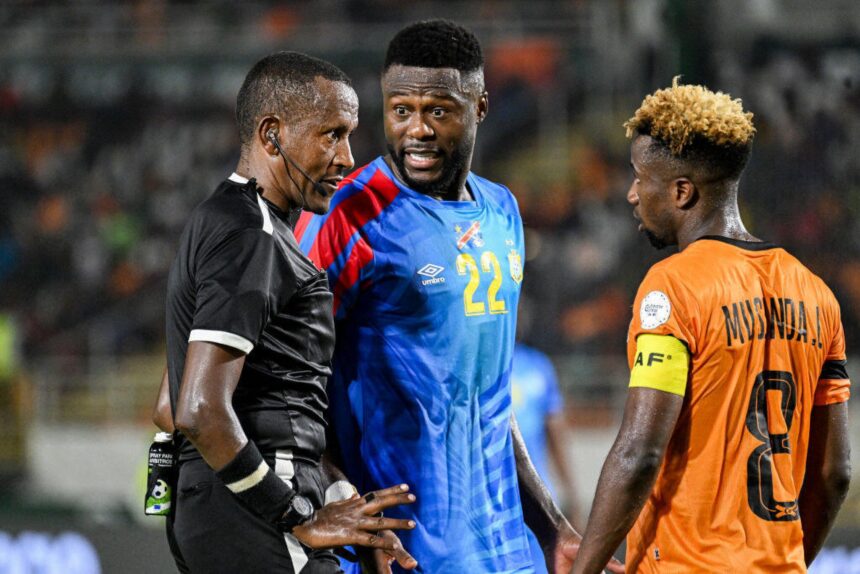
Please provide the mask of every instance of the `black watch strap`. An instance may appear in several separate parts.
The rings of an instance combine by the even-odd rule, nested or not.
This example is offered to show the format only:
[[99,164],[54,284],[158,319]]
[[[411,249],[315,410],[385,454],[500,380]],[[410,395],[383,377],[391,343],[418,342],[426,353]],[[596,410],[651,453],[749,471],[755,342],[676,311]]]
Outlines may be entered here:
[[305,497],[296,493],[291,498],[283,515],[278,521],[277,526],[281,531],[289,533],[296,527],[308,521],[313,517],[314,509],[312,503]]

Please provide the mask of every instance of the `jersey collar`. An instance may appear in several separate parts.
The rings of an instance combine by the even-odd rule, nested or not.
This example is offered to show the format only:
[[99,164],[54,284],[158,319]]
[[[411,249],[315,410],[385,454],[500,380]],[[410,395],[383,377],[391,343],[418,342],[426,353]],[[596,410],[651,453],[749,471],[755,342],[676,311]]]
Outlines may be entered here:
[[459,201],[437,200],[427,195],[412,189],[403,183],[394,173],[390,168],[385,160],[384,156],[379,156],[374,162],[397,187],[408,196],[413,198],[426,205],[434,208],[455,209],[483,209],[485,199],[481,190],[471,170],[467,176],[466,183],[474,198],[472,201]]
[[755,251],[759,251],[778,248],[777,244],[765,241],[746,241],[715,235],[707,235],[698,238],[696,241],[703,240],[713,240],[729,244],[745,250]]

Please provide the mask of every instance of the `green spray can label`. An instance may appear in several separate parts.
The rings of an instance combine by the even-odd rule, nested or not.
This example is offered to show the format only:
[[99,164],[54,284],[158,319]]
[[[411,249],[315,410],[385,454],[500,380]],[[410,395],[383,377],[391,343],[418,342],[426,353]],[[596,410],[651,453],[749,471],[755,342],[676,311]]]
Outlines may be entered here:
[[170,514],[172,507],[175,486],[176,464],[176,450],[171,433],[160,432],[155,435],[154,440],[149,450],[147,488],[145,499],[145,515],[164,516]]

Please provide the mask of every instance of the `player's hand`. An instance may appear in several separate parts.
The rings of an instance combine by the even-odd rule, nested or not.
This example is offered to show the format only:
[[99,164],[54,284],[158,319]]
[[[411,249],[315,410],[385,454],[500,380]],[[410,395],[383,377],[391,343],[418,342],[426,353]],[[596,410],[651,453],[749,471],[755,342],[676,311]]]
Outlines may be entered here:
[[[404,569],[411,570],[417,566],[417,562],[401,545],[399,551],[393,553],[389,551],[385,550],[366,548],[361,548],[357,550],[361,567],[363,574],[392,574],[391,564],[395,561]],[[396,537],[392,531],[380,531],[379,535],[385,537]]]
[[[554,548],[545,548],[545,556],[547,568],[550,574],[566,574],[572,571],[574,561],[578,553],[581,539],[569,526],[565,526],[558,534]],[[612,557],[606,566],[606,570],[612,574],[625,574],[625,565]]]
[[292,534],[306,546],[316,549],[339,547],[348,545],[369,547],[384,550],[394,556],[402,556],[403,549],[397,536],[380,534],[379,530],[411,529],[415,527],[414,521],[405,519],[387,518],[375,515],[386,509],[403,504],[410,504],[415,501],[415,496],[408,492],[409,486],[405,484],[373,492],[361,497],[356,495],[349,499],[329,504],[318,510],[311,519],[293,529]]

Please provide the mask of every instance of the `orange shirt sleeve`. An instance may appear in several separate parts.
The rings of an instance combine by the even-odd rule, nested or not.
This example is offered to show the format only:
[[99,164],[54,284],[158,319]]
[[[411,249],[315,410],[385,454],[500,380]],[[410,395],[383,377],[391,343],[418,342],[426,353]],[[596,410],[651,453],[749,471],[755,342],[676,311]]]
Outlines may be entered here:
[[846,402],[850,396],[850,382],[846,369],[846,346],[844,332],[838,307],[834,302],[836,331],[828,350],[816,389],[814,401],[814,406],[821,406]]
[[629,365],[632,370],[635,358],[637,336],[642,334],[671,335],[686,344],[691,356],[696,353],[697,345],[695,332],[698,322],[698,308],[696,303],[682,285],[665,266],[659,264],[651,268],[639,287],[633,306],[633,315],[628,332],[627,348]]

